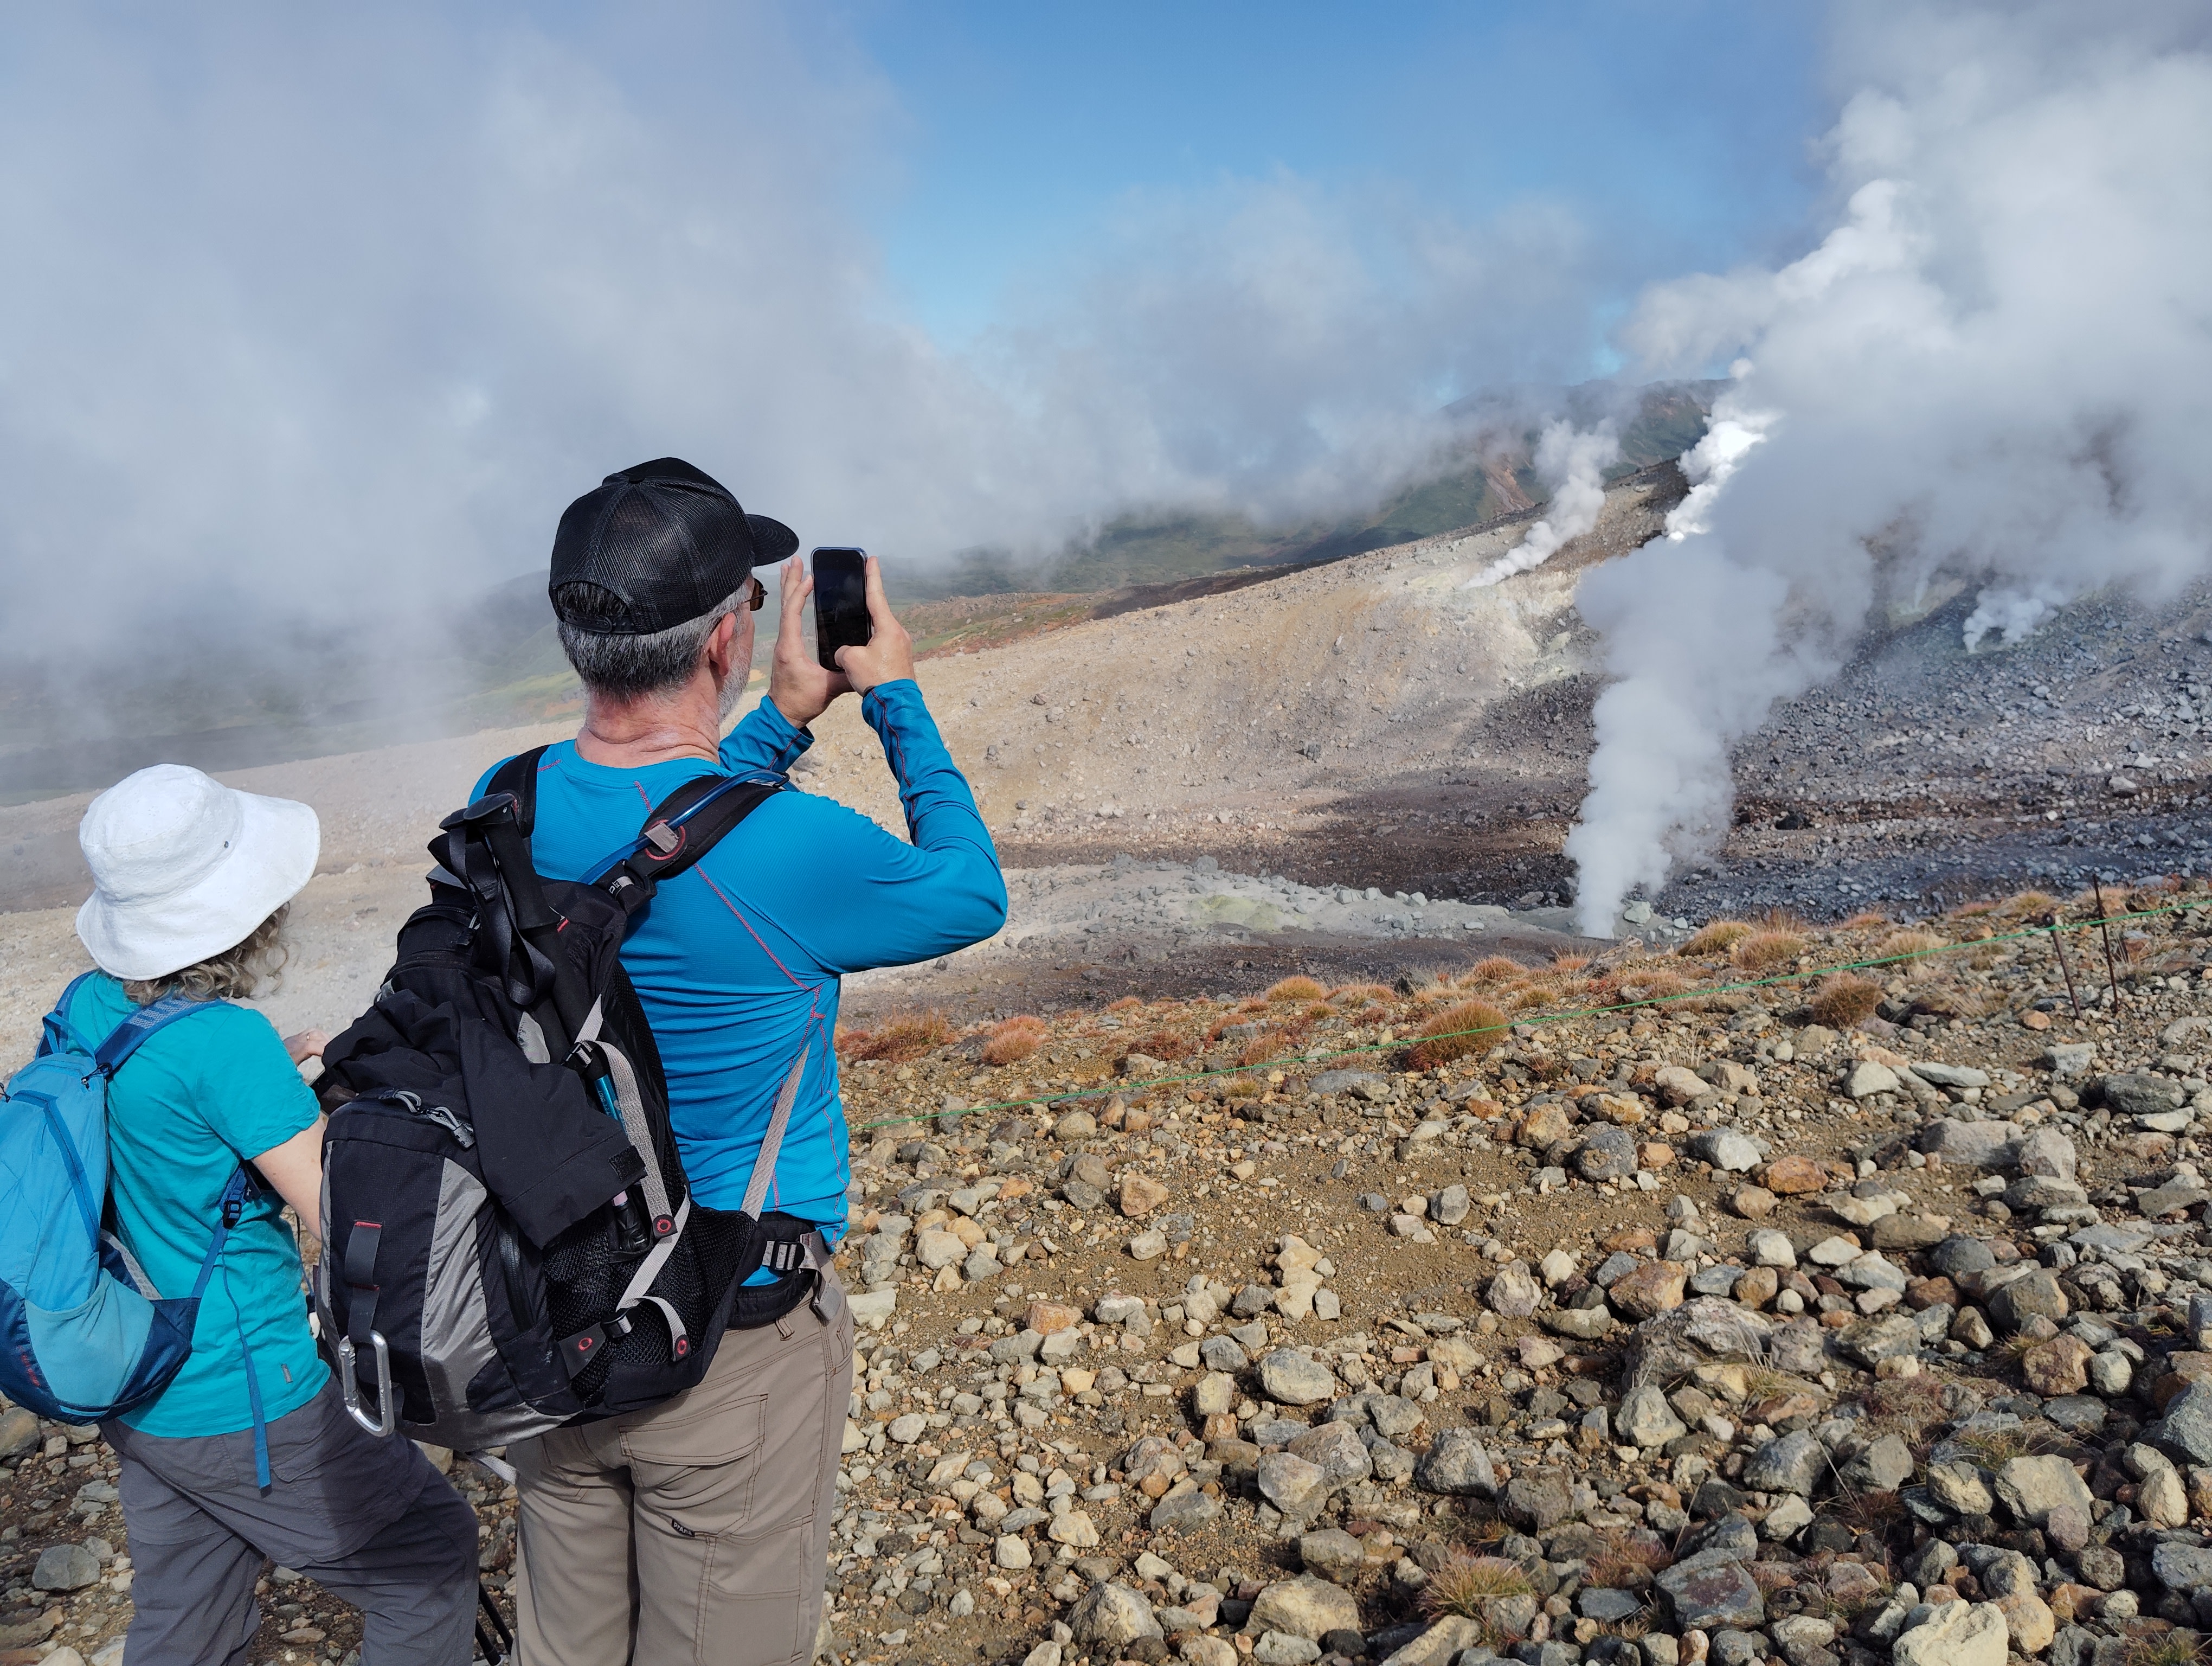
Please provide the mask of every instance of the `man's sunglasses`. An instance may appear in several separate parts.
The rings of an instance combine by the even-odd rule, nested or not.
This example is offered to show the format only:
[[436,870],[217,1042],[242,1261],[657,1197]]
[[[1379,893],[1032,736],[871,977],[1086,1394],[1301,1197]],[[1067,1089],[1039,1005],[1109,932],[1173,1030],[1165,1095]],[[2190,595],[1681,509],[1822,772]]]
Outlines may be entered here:
[[756,577],[749,576],[748,582],[750,587],[750,599],[748,605],[749,611],[758,611],[763,608],[767,593],[764,584]]

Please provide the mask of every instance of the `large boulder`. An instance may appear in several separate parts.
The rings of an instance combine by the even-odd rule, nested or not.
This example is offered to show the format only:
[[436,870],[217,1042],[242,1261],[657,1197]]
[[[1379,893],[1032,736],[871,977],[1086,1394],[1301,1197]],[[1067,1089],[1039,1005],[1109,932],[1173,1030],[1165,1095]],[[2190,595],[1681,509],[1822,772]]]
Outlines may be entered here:
[[2179,1083],[2163,1076],[2141,1073],[2107,1075],[2102,1079],[2101,1089],[2105,1105],[2115,1114],[2131,1116],[2149,1116],[2181,1108],[2187,1098]]
[[2056,1322],[2069,1316],[2069,1301],[2053,1271],[2040,1267],[2031,1273],[2006,1283],[1990,1296],[1985,1304],[1990,1317],[2001,1331],[2008,1334],[2020,1330],[2033,1317],[2047,1317]]
[[95,1584],[101,1577],[100,1566],[94,1554],[82,1544],[66,1543],[50,1546],[41,1553],[33,1570],[30,1584],[34,1590],[47,1591],[75,1591]]
[[1333,1581],[1362,1574],[1365,1570],[1365,1548],[1361,1540],[1339,1529],[1328,1529],[1305,1534],[1297,1541],[1300,1559],[1305,1571]]
[[1492,1310],[1506,1318],[1527,1318],[1534,1313],[1543,1299],[1543,1290],[1525,1264],[1516,1261],[1505,1265],[1490,1282],[1485,1300]]
[[2067,1459],[2057,1454],[2010,1458],[1996,1471],[1997,1499],[2021,1523],[2040,1526],[2054,1509],[2069,1505],[2091,1517],[2097,1508],[2093,1494]]
[[1743,1484],[1753,1491],[1811,1495],[1828,1465],[1826,1450],[1811,1433],[1802,1430],[1770,1439],[1753,1450],[1744,1463]]
[[1911,1453],[1900,1437],[1893,1433],[1880,1437],[1850,1458],[1841,1468],[1840,1478],[1846,1486],[1856,1491],[1895,1491],[1911,1479],[1915,1466]]
[[1704,1130],[1692,1136],[1690,1146],[1692,1154],[1722,1172],[1747,1172],[1758,1165],[1763,1156],[1759,1147],[1747,1136],[1730,1129]]
[[1352,1423],[1331,1420],[1293,1438],[1288,1447],[1289,1453],[1321,1468],[1326,1489],[1331,1491],[1365,1479],[1372,1473],[1372,1462],[1368,1448],[1362,1443]]
[[1893,1666],[2005,1666],[2010,1633],[2002,1613],[1995,1604],[1973,1604],[1957,1600],[1938,1606],[1923,1622],[1899,1636],[1892,1649]]
[[[1670,1602],[1678,1629],[1751,1628],[1763,1624],[1766,1614],[1759,1585],[1743,1564],[1733,1561],[1696,1566],[1678,1564],[1660,1572],[1656,1583]],[[1995,1666],[2002,1666],[2002,1656]]]
[[1243,1630],[1255,1639],[1272,1631],[1316,1641],[1328,1632],[1340,1629],[1358,1630],[1361,1625],[1358,1602],[1350,1592],[1326,1580],[1305,1574],[1265,1587],[1255,1602]]
[[1684,1301],[1688,1268],[1679,1263],[1664,1260],[1642,1263],[1612,1283],[1607,1292],[1609,1305],[1631,1318],[1642,1321],[1680,1307]]
[[1295,1517],[1307,1516],[1316,1511],[1328,1494],[1325,1473],[1321,1466],[1285,1450],[1267,1452],[1258,1460],[1255,1480],[1260,1491],[1285,1516]]
[[1611,1124],[1602,1124],[1592,1130],[1574,1160],[1577,1172],[1585,1179],[1594,1182],[1623,1179],[1637,1171],[1638,1162],[1636,1141],[1626,1129]]
[[[1775,1354],[1780,1331],[1771,1321],[1731,1301],[1700,1296],[1639,1325],[1627,1348],[1626,1386],[1631,1389],[1648,1383],[1671,1385],[1703,1364],[1717,1359],[1765,1361],[1771,1357],[1778,1369],[1796,1370]],[[1811,1326],[1816,1341],[1824,1333]]]
[[1159,1639],[1164,1635],[1151,1603],[1143,1595],[1115,1582],[1105,1581],[1091,1587],[1070,1612],[1066,1620],[1077,1640],[1093,1645],[1093,1652],[1109,1651],[1116,1654],[1140,1639]]
[[2014,1167],[2022,1175],[2043,1176],[2070,1183],[2076,1177],[2079,1158],[2072,1140],[2057,1128],[2045,1125],[2030,1129],[2020,1138],[2014,1152]]
[[1640,1447],[1659,1446],[1687,1432],[1686,1426],[1680,1420],[1657,1385],[1644,1385],[1624,1395],[1613,1420],[1614,1433],[1625,1443]]
[[2212,1376],[2191,1379],[2185,1389],[2168,1402],[2163,1420],[2154,1426],[2156,1440],[2196,1463],[2212,1464]]
[[1328,1368],[1307,1355],[1289,1349],[1279,1349],[1262,1358],[1259,1365],[1260,1386],[1271,1399],[1285,1405],[1302,1406],[1323,1403],[1335,1397],[1338,1385]]
[[1988,1121],[1966,1123],[1948,1118],[1940,1118],[1927,1123],[1921,1132],[1919,1142],[1922,1152],[1942,1158],[1945,1162],[1985,1169],[2000,1169],[2012,1164],[2020,1129],[2009,1122]]
[[1446,1494],[1492,1496],[1497,1491],[1496,1470],[1480,1438],[1472,1430],[1462,1428],[1442,1431],[1415,1468],[1414,1484],[1425,1491]]
[[1547,1533],[1574,1512],[1573,1499],[1565,1481],[1555,1474],[1538,1473],[1516,1475],[1506,1486],[1503,1510],[1509,1519],[1529,1531],[1540,1535]]

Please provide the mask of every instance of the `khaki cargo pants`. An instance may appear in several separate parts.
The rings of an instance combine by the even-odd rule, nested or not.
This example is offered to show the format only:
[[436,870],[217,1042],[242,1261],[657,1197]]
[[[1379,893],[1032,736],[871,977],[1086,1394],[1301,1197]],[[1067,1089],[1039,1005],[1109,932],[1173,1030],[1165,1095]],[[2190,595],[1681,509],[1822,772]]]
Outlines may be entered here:
[[805,1302],[779,1322],[725,1335],[709,1372],[696,1388],[650,1411],[550,1433],[510,1449],[519,1475],[518,1666],[803,1666],[811,1660],[823,1609],[833,1494],[850,1394],[853,1344],[852,1315],[833,1272],[825,1270],[819,1303],[827,1322]]

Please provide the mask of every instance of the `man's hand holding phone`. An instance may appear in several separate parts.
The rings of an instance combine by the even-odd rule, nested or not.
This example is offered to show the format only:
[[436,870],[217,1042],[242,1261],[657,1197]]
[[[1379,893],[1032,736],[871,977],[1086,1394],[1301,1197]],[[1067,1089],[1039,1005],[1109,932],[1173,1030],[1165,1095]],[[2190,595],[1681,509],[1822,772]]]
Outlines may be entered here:
[[781,575],[779,627],[770,671],[769,698],[794,727],[805,727],[838,696],[848,691],[866,692],[882,683],[915,677],[910,635],[893,614],[884,591],[878,559],[869,556],[864,562],[864,592],[872,637],[866,644],[844,646],[833,650],[838,669],[825,668],[805,640],[804,619],[817,585],[805,562],[795,556],[783,565]]
[[871,555],[865,561],[865,596],[872,629],[871,640],[864,645],[842,647],[834,654],[841,670],[842,682],[863,696],[880,684],[915,678],[911,637],[893,613],[884,590],[878,560]]
[[836,698],[853,687],[842,672],[823,668],[805,640],[804,618],[815,585],[804,561],[795,556],[785,563],[781,573],[779,627],[770,670],[769,698],[793,726],[804,729]]

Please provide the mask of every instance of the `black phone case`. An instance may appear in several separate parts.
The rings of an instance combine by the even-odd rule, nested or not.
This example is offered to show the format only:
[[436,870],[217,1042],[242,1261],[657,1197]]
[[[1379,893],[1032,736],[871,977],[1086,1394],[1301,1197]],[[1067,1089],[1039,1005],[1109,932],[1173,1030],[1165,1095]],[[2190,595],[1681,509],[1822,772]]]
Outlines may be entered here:
[[822,593],[817,575],[815,601],[818,663],[824,670],[836,671],[840,669],[834,657],[836,651],[842,647],[866,645],[872,639],[872,623],[865,614],[861,617],[860,635],[854,635],[834,633],[822,610]]

